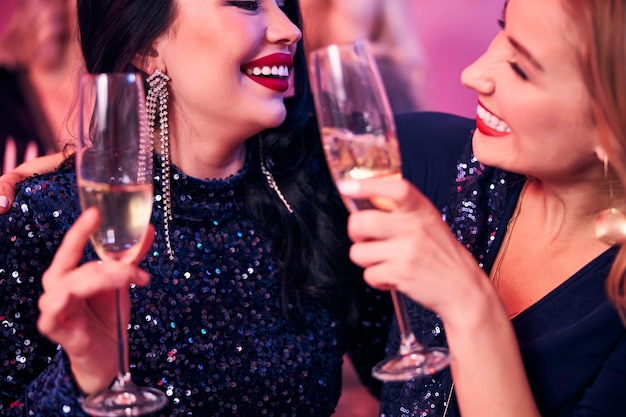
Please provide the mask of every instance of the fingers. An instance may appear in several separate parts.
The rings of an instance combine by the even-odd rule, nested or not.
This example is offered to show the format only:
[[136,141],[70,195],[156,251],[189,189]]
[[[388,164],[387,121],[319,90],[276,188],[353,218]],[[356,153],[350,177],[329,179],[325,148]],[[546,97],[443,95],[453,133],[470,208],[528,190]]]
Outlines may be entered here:
[[394,207],[391,211],[379,210],[365,210],[354,212],[350,216],[348,224],[348,233],[353,242],[389,239],[410,234],[414,235],[428,232],[432,226],[449,233],[448,229],[442,221],[440,212],[433,205],[419,190],[408,181],[401,179],[368,179],[356,181],[343,181],[338,183],[338,188],[344,197],[352,199],[368,199],[375,203],[378,199],[383,199],[392,203]]
[[[99,292],[123,287],[132,283],[139,285],[146,285],[149,281],[149,274],[139,269],[134,265],[114,261],[100,262],[90,262],[76,268],[82,256],[86,244],[92,234],[97,230],[100,220],[100,214],[96,208],[89,208],[81,215],[67,233],[58,249],[50,266],[43,276],[42,281],[43,288],[47,292],[55,292],[55,288],[61,286],[63,293],[67,292],[80,298],[91,297]],[[152,226],[149,232],[142,243],[142,252],[137,256],[140,260],[149,248],[154,237]]]
[[[95,207],[91,207],[83,212],[69,230],[63,240],[50,266],[45,275],[50,275],[54,276],[66,274],[75,269],[81,258],[85,247],[91,235],[97,231],[100,221],[100,213]],[[98,268],[98,272],[109,273],[116,271],[123,272],[126,264],[113,261],[109,261],[89,266],[87,268]],[[141,243],[141,248],[136,257],[133,263],[137,263],[143,258],[150,247],[154,238],[154,228],[150,224],[148,232]],[[135,271],[134,266],[128,270]]]
[[16,189],[16,184],[24,178],[21,174],[10,172],[5,174],[0,177],[0,213],[6,213],[8,210],[15,197]]
[[348,235],[354,243],[378,240],[401,239],[416,239],[428,235],[443,233],[449,234],[449,228],[443,221],[439,212],[426,201],[424,206],[412,211],[399,211],[400,209],[389,212],[378,210],[366,210],[352,213],[348,220]]
[[[107,317],[105,311],[113,305],[111,301],[116,289],[127,289],[129,284],[146,285],[149,281],[149,275],[132,264],[114,261],[98,262],[89,262],[77,268],[89,238],[98,228],[100,221],[100,212],[95,208],[89,208],[82,213],[64,237],[50,266],[43,276],[42,281],[44,292],[38,301],[41,313],[38,325],[42,333],[59,342],[70,340],[72,335],[87,335],[90,330],[85,326],[100,322],[99,317]],[[144,257],[154,238],[154,230],[151,226],[141,244],[141,250],[136,261]]]
[[[121,290],[123,294],[127,294],[128,286],[132,283],[145,286],[149,281],[149,274],[132,265],[116,262],[97,262],[93,261],[85,264],[78,268],[68,271],[57,272],[49,270],[44,274],[44,292],[39,300],[39,306],[41,313],[38,324],[40,331],[60,343],[71,338],[65,336],[77,332],[81,334],[90,331],[82,326],[76,327],[76,323],[88,320],[92,323],[100,323],[99,312],[110,310],[114,307],[115,290]],[[113,311],[109,313],[102,313],[106,317],[113,317]],[[122,295],[122,300],[127,300],[127,295]]]
[[371,200],[375,203],[377,199],[383,198],[392,202],[396,210],[404,211],[417,209],[423,204],[428,201],[411,183],[403,179],[374,179],[338,181],[337,186],[341,194],[345,197],[353,199],[363,199],[367,198]]
[[79,316],[81,310],[81,306],[72,302],[71,297],[69,293],[55,292],[44,292],[40,297],[38,301],[38,305],[41,312],[37,324],[39,331],[57,343],[63,343],[66,335],[71,333],[74,329],[69,329],[68,325],[72,317]]
[[[102,381],[108,382],[115,369],[102,364],[102,359],[113,352],[117,338],[116,323],[116,294],[119,289],[120,312],[122,319],[122,329],[127,327],[130,308],[130,302],[128,294],[130,284],[145,285],[150,281],[149,274],[130,263],[110,260],[102,262],[96,261],[88,262],[77,267],[81,259],[90,236],[98,229],[100,221],[100,213],[95,207],[84,211],[67,233],[58,249],[50,266],[44,274],[42,281],[44,291],[39,300],[40,315],[37,324],[40,332],[52,340],[62,345],[71,360],[76,379],[83,389],[99,389]],[[151,226],[143,240],[136,261],[144,257],[154,238],[154,230]]]
[[370,286],[379,290],[386,291],[397,289],[397,280],[391,279],[386,279],[386,277],[391,277],[395,278],[396,276],[390,273],[390,265],[387,263],[382,263],[371,266],[365,269],[363,275],[364,281]]
[[414,254],[415,249],[412,240],[401,237],[393,237],[388,239],[373,239],[353,244],[350,250],[350,259],[357,265],[363,268],[367,268],[380,263],[393,260],[398,260],[402,261],[410,259]]
[[92,297],[102,292],[111,291],[128,287],[130,284],[145,285],[149,282],[149,274],[133,265],[113,261],[101,262],[92,261],[85,264],[73,270],[59,273],[49,270],[44,273],[44,289],[46,293],[67,293],[74,297],[83,298],[87,298]]

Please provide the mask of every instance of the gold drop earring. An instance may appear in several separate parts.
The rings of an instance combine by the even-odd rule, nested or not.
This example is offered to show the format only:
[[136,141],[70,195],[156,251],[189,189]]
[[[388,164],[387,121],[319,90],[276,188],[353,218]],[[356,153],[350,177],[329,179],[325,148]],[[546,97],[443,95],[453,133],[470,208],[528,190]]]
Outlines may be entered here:
[[611,246],[626,242],[626,217],[623,211],[618,208],[614,207],[613,179],[610,176],[607,155],[603,157],[604,170],[604,178],[608,183],[609,187],[610,207],[600,212],[595,221],[594,226],[594,232],[596,239]]

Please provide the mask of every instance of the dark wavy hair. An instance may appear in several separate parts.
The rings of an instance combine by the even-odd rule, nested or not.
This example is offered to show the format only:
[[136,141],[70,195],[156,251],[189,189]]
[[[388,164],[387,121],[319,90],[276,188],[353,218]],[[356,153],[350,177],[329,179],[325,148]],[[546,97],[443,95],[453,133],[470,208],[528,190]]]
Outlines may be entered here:
[[[334,187],[324,159],[315,119],[303,46],[299,45],[294,60],[295,95],[285,101],[287,110],[286,120],[278,127],[262,131],[258,137],[262,142],[266,163],[293,209],[293,214],[288,213],[281,201],[269,187],[261,171],[256,137],[248,140],[249,165],[253,175],[246,185],[246,206],[252,217],[274,241],[275,249],[284,271],[282,294],[286,311],[293,306],[297,308],[302,297],[315,297],[344,317],[354,315],[353,290],[361,286],[360,271],[349,260],[348,254],[350,243],[346,234],[347,213]],[[152,43],[168,30],[177,13],[176,0],[78,0],[78,11],[80,39],[87,69],[91,73],[136,71],[133,61],[137,54],[146,55]],[[300,11],[297,0],[287,0],[284,11],[295,24],[301,27]]]

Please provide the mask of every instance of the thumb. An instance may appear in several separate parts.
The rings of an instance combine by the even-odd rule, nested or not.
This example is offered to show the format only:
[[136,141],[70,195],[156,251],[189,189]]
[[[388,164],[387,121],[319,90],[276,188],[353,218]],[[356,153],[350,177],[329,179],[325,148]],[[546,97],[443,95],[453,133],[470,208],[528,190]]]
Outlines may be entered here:
[[66,234],[48,270],[61,275],[61,271],[67,271],[76,267],[82,256],[86,244],[92,234],[97,230],[100,220],[100,215],[97,209],[92,207],[83,212]]

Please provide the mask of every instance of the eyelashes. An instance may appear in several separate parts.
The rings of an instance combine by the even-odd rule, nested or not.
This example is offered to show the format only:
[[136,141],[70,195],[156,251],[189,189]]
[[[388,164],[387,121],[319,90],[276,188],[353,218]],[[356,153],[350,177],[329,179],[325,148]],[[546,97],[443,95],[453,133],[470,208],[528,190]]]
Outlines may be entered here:
[[[511,68],[518,76],[524,80],[528,80],[528,76],[525,73],[515,61],[511,60],[508,61],[508,62]],[[505,21],[502,17],[502,19],[498,19],[497,22],[498,26],[503,30],[505,29]]]
[[498,19],[498,24],[501,29],[504,29],[505,27],[505,17],[508,4],[508,0],[506,0],[503,7],[501,14],[501,17],[502,18]]
[[[257,12],[261,7],[261,0],[229,0],[228,4],[250,12]],[[293,0],[277,0],[276,3],[285,14],[289,16],[293,14],[295,5]]]
[[247,11],[257,11],[260,7],[260,1],[258,0],[231,0],[233,1],[228,1],[228,4],[243,9]]
[[528,78],[527,76],[522,70],[517,63],[513,61],[509,61],[509,64],[511,68],[518,76],[524,80],[528,80]]

